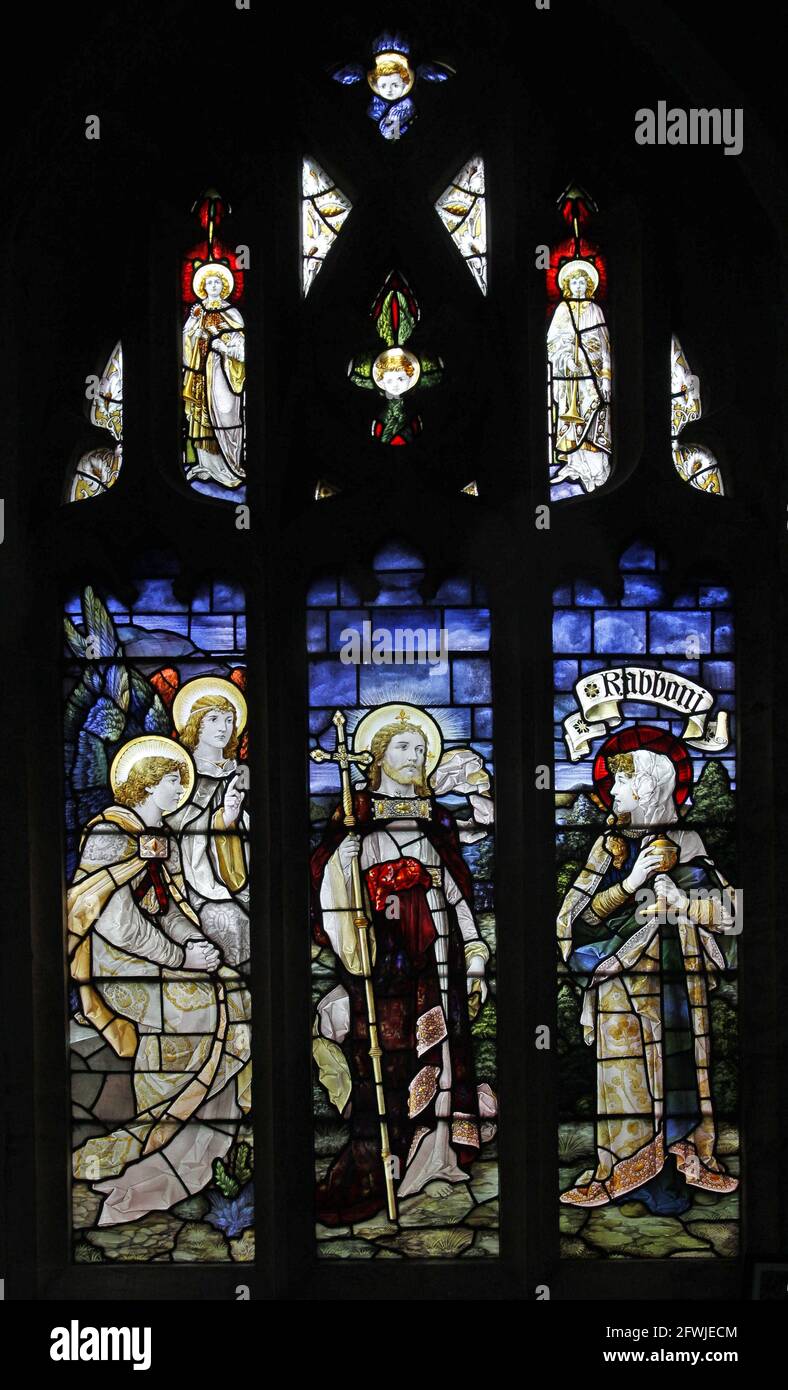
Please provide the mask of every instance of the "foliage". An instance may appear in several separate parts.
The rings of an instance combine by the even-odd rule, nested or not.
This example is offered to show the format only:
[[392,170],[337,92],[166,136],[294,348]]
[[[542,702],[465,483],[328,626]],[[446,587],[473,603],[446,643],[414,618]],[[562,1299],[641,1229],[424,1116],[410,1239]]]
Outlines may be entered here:
[[735,799],[731,789],[728,772],[720,761],[711,759],[707,762],[693,792],[692,806],[688,812],[685,824],[704,824],[729,825],[735,821]]
[[209,1189],[207,1194],[211,1210],[205,1215],[205,1220],[229,1238],[235,1237],[254,1224],[254,1192],[251,1180],[253,1172],[253,1157],[251,1145],[246,1140],[233,1145],[224,1159],[218,1158],[213,1161],[213,1180],[216,1186]]
[[497,1063],[495,1042],[490,1038],[481,1038],[475,1041],[475,1062],[477,1083],[486,1082],[494,1089],[497,1084]]
[[593,827],[604,824],[606,817],[584,792],[580,792],[571,808],[567,812],[561,825],[559,839],[562,849],[562,857],[567,856],[585,861],[594,839],[594,831]]
[[250,1181],[253,1173],[253,1159],[251,1146],[244,1140],[230,1148],[225,1160],[218,1158],[213,1161],[213,1176],[216,1186],[225,1197],[233,1198],[237,1197],[242,1187]]
[[557,873],[557,907],[561,907],[565,897],[582,867],[582,862],[574,860],[569,860],[559,865]]
[[464,847],[463,855],[475,879],[486,881],[494,878],[494,838],[490,835],[486,835],[483,839]]
[[557,1049],[560,1060],[560,1111],[563,1116],[575,1118],[594,1114],[595,1063],[594,1050],[585,1046],[580,1025],[581,996],[568,982],[559,987],[557,1005],[558,1030],[557,1035]]
[[479,1039],[491,1039],[496,1037],[497,1031],[497,1010],[495,1000],[490,995],[471,1027],[472,1035]]

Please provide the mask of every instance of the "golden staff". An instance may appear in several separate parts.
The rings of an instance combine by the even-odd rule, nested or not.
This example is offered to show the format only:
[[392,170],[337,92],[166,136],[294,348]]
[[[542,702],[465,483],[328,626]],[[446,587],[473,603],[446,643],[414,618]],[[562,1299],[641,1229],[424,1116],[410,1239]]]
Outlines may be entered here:
[[[358,855],[351,858],[352,904],[353,920],[356,929],[364,983],[369,1034],[369,1054],[372,1064],[379,1120],[381,1147],[381,1159],[384,1170],[388,1213],[390,1221],[396,1221],[398,1216],[396,1196],[394,1189],[394,1160],[390,1149],[381,1063],[382,1050],[379,1044],[369,945],[369,932],[370,924],[363,905],[364,901]],[[316,748],[309,753],[312,760],[319,763],[330,761],[336,763],[340,770],[345,827],[352,831],[356,825],[350,776],[350,768],[353,763],[365,768],[373,760],[369,752],[352,753],[348,747],[345,734],[346,718],[341,710],[336,710],[332,720],[337,730],[337,746],[333,753]]]

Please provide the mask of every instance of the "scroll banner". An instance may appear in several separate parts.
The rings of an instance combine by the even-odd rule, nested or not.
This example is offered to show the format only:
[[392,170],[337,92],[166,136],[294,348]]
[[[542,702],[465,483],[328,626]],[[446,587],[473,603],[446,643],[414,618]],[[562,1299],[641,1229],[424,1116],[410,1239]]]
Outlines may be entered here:
[[728,746],[728,711],[719,711],[710,719],[714,696],[712,692],[683,676],[656,668],[621,667],[600,670],[583,676],[575,685],[575,694],[581,713],[568,716],[564,721],[564,735],[571,762],[589,754],[591,741],[606,736],[611,728],[623,722],[619,703],[629,700],[652,703],[675,711],[687,717],[682,736],[684,741],[693,747],[706,752],[720,752]]

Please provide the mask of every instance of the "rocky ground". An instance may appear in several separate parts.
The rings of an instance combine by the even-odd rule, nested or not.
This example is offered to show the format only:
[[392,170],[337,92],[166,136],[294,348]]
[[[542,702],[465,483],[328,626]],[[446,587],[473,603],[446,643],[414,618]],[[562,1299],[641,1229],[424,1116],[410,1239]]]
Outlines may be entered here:
[[[739,1252],[739,1193],[715,1194],[690,1187],[691,1207],[680,1216],[653,1216],[642,1202],[625,1201],[602,1208],[584,1210],[560,1205],[561,1254],[562,1258],[735,1258]],[[560,1143],[563,1165],[559,1171],[559,1187],[562,1192],[572,1186],[583,1168],[594,1163],[591,1150],[592,1128],[584,1125],[562,1125]],[[739,1175],[738,1134],[733,1126],[721,1125],[717,1152],[729,1173]],[[571,1152],[572,1164],[566,1167]]]
[[[441,1181],[431,1182],[421,1193],[400,1202],[398,1223],[389,1223],[385,1210],[370,1220],[348,1227],[329,1228],[317,1225],[318,1256],[329,1259],[342,1258],[496,1258],[499,1252],[498,1221],[498,1168],[494,1144],[484,1145],[484,1158],[473,1165],[470,1182],[457,1184]],[[322,1178],[331,1160],[325,1158],[316,1165],[317,1176]]]
[[254,1260],[254,1233],[249,1229],[237,1238],[229,1239],[203,1219],[209,1208],[208,1199],[201,1194],[183,1200],[166,1213],[152,1213],[136,1222],[100,1229],[92,1229],[98,1212],[99,1198],[85,1182],[74,1182],[72,1223],[75,1243],[74,1256],[77,1263],[122,1262],[150,1262],[187,1263],[228,1262],[246,1263]]

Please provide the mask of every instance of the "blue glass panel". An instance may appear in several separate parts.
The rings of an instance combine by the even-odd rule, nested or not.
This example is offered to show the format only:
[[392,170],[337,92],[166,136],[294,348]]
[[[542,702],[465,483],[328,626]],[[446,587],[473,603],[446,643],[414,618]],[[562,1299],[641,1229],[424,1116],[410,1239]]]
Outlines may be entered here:
[[434,596],[434,602],[453,604],[470,604],[472,600],[470,579],[450,578],[443,581]]
[[410,570],[423,571],[423,563],[420,555],[411,548],[400,542],[392,542],[382,546],[374,558],[373,565],[375,572],[395,570]]
[[572,586],[567,584],[556,588],[553,592],[553,600],[554,606],[569,606],[572,602]]
[[405,700],[422,705],[450,703],[449,671],[443,668],[421,664],[410,666],[365,666],[360,668],[360,686],[361,702],[365,704],[385,703],[389,700]]
[[493,734],[493,718],[492,709],[488,707],[482,707],[473,709],[473,730],[475,738],[492,738]]
[[328,606],[337,603],[337,584],[335,579],[329,578],[319,578],[310,587],[307,597],[308,606]]
[[621,612],[609,611],[596,612],[594,619],[594,650],[601,653],[626,653],[630,655],[646,652],[646,619],[644,613],[635,611]]
[[447,609],[444,616],[444,623],[448,633],[450,651],[485,650],[489,649],[490,633],[490,615],[488,609],[471,609],[458,611]]
[[356,704],[356,667],[344,664],[336,660],[321,660],[310,663],[310,700],[311,704],[330,705],[341,707]]
[[392,571],[381,574],[381,586],[378,595],[373,601],[375,607],[408,604],[419,604],[422,600],[419,586],[423,577],[422,572],[404,571]]
[[640,542],[636,542],[622,554],[619,566],[622,571],[636,571],[641,570],[652,571],[656,570],[656,557],[654,549]]
[[730,589],[722,586],[701,586],[700,591],[699,600],[702,607],[717,607],[730,605],[732,601],[732,595]]
[[213,586],[213,612],[235,612],[239,613],[244,611],[244,599],[242,591],[238,585],[229,584],[225,582],[216,582]]
[[[166,630],[162,628],[148,630],[139,625],[129,624],[118,624],[118,632],[126,653],[136,656],[169,657],[189,655],[195,652],[195,644],[189,637],[179,635],[170,628]],[[175,622],[180,620],[173,620],[173,627]]]
[[732,616],[728,613],[714,614],[714,633],[713,644],[715,653],[729,653],[734,651],[734,640]]
[[[163,622],[161,613],[152,614],[140,612],[134,612],[130,627],[158,632],[166,627],[166,631],[180,634],[185,636],[189,635],[190,627],[198,620],[192,620],[191,625],[188,616],[169,614]],[[228,626],[227,621],[222,619],[222,627],[226,631]]]
[[327,763],[315,763],[310,758],[309,790],[314,793],[329,792],[338,793],[340,786],[340,778],[338,766]]
[[154,610],[160,614],[166,612],[187,612],[187,605],[174,596],[172,579],[146,579],[139,585],[137,601],[135,607],[149,612]]
[[664,601],[664,584],[656,577],[645,575],[625,575],[624,579],[622,603],[623,607],[649,607],[658,605]]
[[735,684],[734,667],[732,662],[714,661],[703,663],[703,684],[712,690],[727,691],[733,691]]
[[[329,650],[337,652],[349,639],[349,634],[357,633],[360,640],[363,635],[363,623],[370,619],[370,611],[366,609],[343,609],[338,611],[334,609],[329,611],[328,618],[328,634]],[[378,620],[376,616],[374,627],[378,627]]]
[[556,612],[553,619],[553,644],[555,652],[582,652],[591,650],[591,619],[589,614],[568,610]]
[[192,640],[199,646],[206,650],[229,651],[234,648],[235,638],[233,621],[223,616],[204,616],[192,619],[191,632]]
[[310,710],[309,715],[309,732],[316,737],[329,727],[334,713],[333,707],[322,709],[318,708]]
[[343,606],[349,606],[360,605],[361,599],[357,588],[348,581],[343,579],[340,583],[340,600]]
[[477,659],[458,659],[452,663],[452,681],[455,700],[471,703],[489,703],[491,699],[491,683],[489,663],[485,660]]
[[577,711],[577,702],[571,693],[556,695],[554,702],[554,718],[557,722],[561,722],[569,715]]
[[573,688],[578,678],[578,663],[574,661],[556,661],[554,664],[554,680],[555,688],[559,690],[569,690]]
[[655,611],[650,616],[650,649],[652,653],[687,653],[687,642],[692,642],[691,651],[710,652],[711,646],[710,613],[697,611],[677,613],[666,611]]
[[666,658],[660,663],[662,668],[667,671],[671,671],[686,676],[695,681],[700,681],[700,662],[691,660],[678,660],[670,658]]
[[606,602],[606,598],[602,591],[596,586],[583,583],[578,583],[574,585],[575,591],[575,601],[578,605],[587,606],[604,606]]
[[307,647],[309,652],[322,652],[326,650],[326,618],[325,613],[317,611],[307,615]]
[[[451,735],[446,737],[446,747],[458,742],[466,744],[471,736],[472,721],[471,716],[474,711],[469,707],[465,706],[453,705],[450,710]],[[436,705],[430,707],[438,718],[445,717],[445,711]]]

